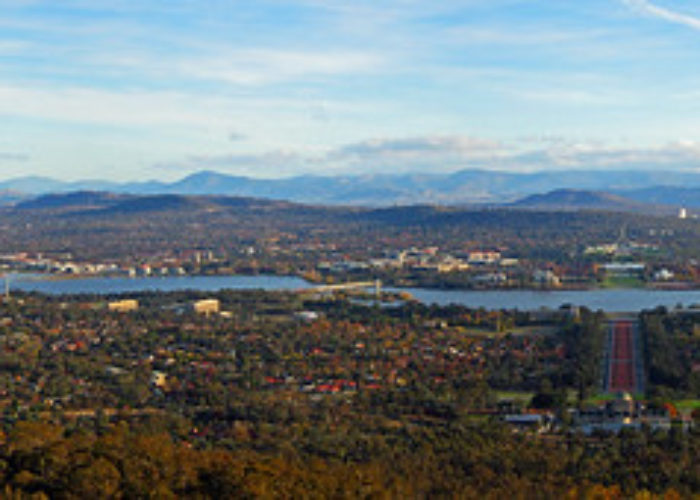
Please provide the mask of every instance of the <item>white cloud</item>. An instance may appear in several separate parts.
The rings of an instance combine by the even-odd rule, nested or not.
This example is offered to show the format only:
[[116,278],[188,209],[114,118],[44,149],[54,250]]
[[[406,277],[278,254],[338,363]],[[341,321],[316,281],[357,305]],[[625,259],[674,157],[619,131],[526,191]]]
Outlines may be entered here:
[[[295,123],[304,122],[309,111],[309,99],[270,97],[259,95],[228,96],[217,94],[206,95],[202,93],[181,91],[112,90],[83,87],[49,88],[0,84],[0,116],[30,118],[69,124],[94,124],[118,127],[128,127],[203,128],[219,131],[224,139],[233,129],[238,134],[244,134],[258,126],[266,124],[293,127]],[[344,105],[333,103],[333,109],[345,109]]]
[[476,26],[461,26],[447,30],[446,34],[452,42],[473,44],[527,46],[545,46],[549,48],[559,48],[563,44],[574,42],[580,43],[601,37],[607,33],[601,30],[575,31],[571,30],[565,31],[550,29],[546,27],[512,29],[514,27],[499,28]]
[[409,160],[414,159],[424,161],[431,157],[444,157],[449,156],[462,159],[489,158],[496,156],[502,156],[506,151],[505,145],[499,142],[481,138],[466,136],[427,136],[423,137],[384,139],[374,139],[347,145],[337,149],[329,154],[330,158],[347,160],[349,159],[363,161],[369,159]]
[[510,91],[511,94],[522,98],[528,101],[544,102],[558,104],[569,104],[581,106],[596,105],[611,105],[615,104],[619,105],[629,101],[633,97],[627,94],[619,92],[614,92],[609,89],[592,89],[555,87],[551,88],[515,89]]
[[145,91],[121,92],[77,87],[64,89],[53,89],[25,88],[14,86],[0,86],[0,114],[8,116],[17,116],[53,120],[68,123],[100,124],[117,126],[124,125],[146,126],[183,124],[200,125],[226,121],[219,110],[222,102],[214,98],[209,99],[198,97],[198,107],[192,107],[191,97],[184,93],[172,92],[149,92]]
[[507,165],[518,169],[539,170],[551,168],[560,169],[566,168],[579,169],[604,169],[689,170],[697,169],[700,165],[700,143],[691,141],[678,141],[655,147],[625,147],[609,145],[601,141],[581,142],[570,142],[566,141],[548,148],[529,151],[514,156],[507,161]]
[[258,85],[327,76],[344,75],[369,71],[381,67],[382,59],[377,55],[365,53],[345,51],[333,51],[321,52],[249,49],[251,50],[236,51],[217,57],[175,62],[174,67],[182,76],[224,82],[241,85]]
[[353,174],[450,172],[466,169],[478,169],[523,172],[570,169],[579,170],[628,170],[633,169],[691,171],[700,169],[700,141],[679,141],[651,148],[622,147],[595,140],[575,141],[562,138],[535,144],[540,147],[525,149],[487,139],[468,136],[427,136],[410,138],[374,139],[346,145],[323,152],[307,152],[292,150],[276,150],[255,154],[193,155],[183,161],[167,164],[169,168],[191,171],[205,169],[219,169],[226,172],[257,177],[269,177],[272,171],[275,177],[306,173],[325,174]]
[[624,4],[640,12],[674,23],[684,25],[696,30],[700,30],[700,18],[678,12],[662,7],[657,6],[646,0],[622,0]]
[[155,167],[162,170],[192,171],[206,169],[219,169],[226,172],[257,177],[278,177],[312,173],[324,175],[411,172],[415,171],[428,172],[432,171],[443,172],[471,166],[485,166],[497,163],[497,159],[506,159],[510,153],[507,145],[493,140],[468,136],[426,136],[422,137],[371,139],[324,150],[312,149],[277,149],[258,153],[190,155],[182,160],[160,163]]
[[219,171],[258,178],[292,176],[305,171],[313,170],[312,165],[320,160],[316,157],[306,156],[297,151],[285,150],[275,150],[256,154],[247,154],[191,155],[182,160],[167,162],[160,162],[153,167],[163,171],[192,172],[204,170]]
[[143,79],[166,86],[183,85],[193,82],[209,82],[246,87],[252,87],[283,83],[309,82],[314,80],[382,71],[388,65],[386,58],[378,53],[339,49],[309,50],[264,49],[258,48],[236,49],[204,46],[169,54],[160,54],[144,52],[137,49],[125,49],[108,52],[88,52],[73,61],[81,67],[87,67],[98,74],[118,76],[122,79]]

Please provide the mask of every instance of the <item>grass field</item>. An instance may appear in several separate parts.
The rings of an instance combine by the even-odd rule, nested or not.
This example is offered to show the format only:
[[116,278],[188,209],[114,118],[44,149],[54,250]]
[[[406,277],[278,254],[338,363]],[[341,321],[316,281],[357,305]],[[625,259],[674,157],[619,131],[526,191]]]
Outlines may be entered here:
[[584,402],[584,404],[591,405],[597,405],[602,403],[613,399],[612,395],[606,394],[597,394],[597,395],[587,398]]
[[675,401],[674,404],[679,410],[684,411],[689,411],[696,410],[700,409],[700,399],[689,399],[685,400]]
[[497,397],[499,401],[504,400],[508,400],[519,401],[526,404],[530,402],[530,401],[534,395],[534,392],[518,391],[496,391]]
[[640,278],[632,276],[606,276],[600,284],[601,288],[640,288],[645,286],[645,283]]
[[[605,402],[610,401],[617,399],[617,395],[613,394],[604,393],[600,393],[588,398],[584,402],[584,404],[597,405],[601,404]],[[631,395],[635,401],[645,401],[646,399],[645,395],[641,393],[637,394],[631,394]]]
[[519,336],[542,335],[553,335],[557,333],[559,329],[556,327],[540,326],[533,326],[529,327],[521,327],[509,328],[502,332],[497,332],[491,329],[471,328],[462,328],[461,331],[466,335],[475,337],[498,338],[508,335]]

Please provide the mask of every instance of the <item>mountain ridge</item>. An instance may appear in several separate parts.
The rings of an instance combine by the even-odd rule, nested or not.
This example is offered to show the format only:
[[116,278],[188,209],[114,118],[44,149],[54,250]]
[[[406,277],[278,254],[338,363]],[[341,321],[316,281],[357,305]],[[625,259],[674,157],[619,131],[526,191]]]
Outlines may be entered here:
[[[94,191],[79,191],[66,193],[52,193],[16,203],[11,209],[21,211],[42,211],[49,213],[82,214],[134,214],[150,212],[216,211],[232,209],[255,210],[281,209],[300,210],[332,209],[361,210],[391,210],[393,206],[377,207],[359,207],[352,205],[316,205],[265,198],[219,195],[147,194],[140,195]],[[393,208],[434,209],[446,210],[461,209],[487,210],[492,209],[545,211],[590,211],[633,212],[662,215],[669,215],[675,212],[675,208],[668,205],[646,203],[607,192],[570,189],[561,189],[546,193],[527,196],[514,202],[502,203],[477,203],[457,205],[422,204],[394,205]]]
[[412,174],[367,174],[352,176],[323,176],[305,175],[279,179],[261,179],[230,175],[209,170],[195,172],[174,182],[165,182],[154,180],[120,183],[96,180],[64,182],[44,177],[29,176],[0,182],[0,191],[13,192],[12,202],[21,194],[26,198],[47,194],[83,191],[106,191],[122,194],[147,195],[163,194],[236,196],[282,200],[311,204],[385,206],[426,203],[439,204],[502,203],[515,202],[531,195],[572,188],[594,191],[604,191],[643,203],[665,204],[675,206],[700,207],[700,173],[683,172],[566,170],[525,173],[471,169],[445,174],[416,173]]

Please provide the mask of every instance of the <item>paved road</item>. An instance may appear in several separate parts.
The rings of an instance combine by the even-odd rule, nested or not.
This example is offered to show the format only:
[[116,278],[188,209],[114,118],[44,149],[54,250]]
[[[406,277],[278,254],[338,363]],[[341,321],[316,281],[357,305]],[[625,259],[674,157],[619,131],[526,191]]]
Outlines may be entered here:
[[617,320],[611,322],[610,327],[606,388],[606,392],[614,393],[623,392],[635,393],[643,391],[640,385],[642,378],[638,372],[642,363],[637,358],[638,352],[636,345],[638,332],[636,326],[636,322],[629,320]]

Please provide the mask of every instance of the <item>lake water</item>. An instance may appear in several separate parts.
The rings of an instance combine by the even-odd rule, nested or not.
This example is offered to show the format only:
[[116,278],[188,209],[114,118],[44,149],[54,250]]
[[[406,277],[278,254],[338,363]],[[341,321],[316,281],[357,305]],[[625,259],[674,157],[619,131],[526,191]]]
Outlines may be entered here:
[[[594,310],[602,309],[610,312],[627,311],[636,311],[662,306],[672,308],[679,304],[687,306],[700,303],[700,290],[669,291],[638,289],[616,289],[573,291],[535,291],[531,290],[485,291],[407,288],[399,290],[408,292],[423,303],[443,305],[454,303],[474,308],[535,310],[543,307],[556,308],[564,304],[584,306]],[[212,292],[225,289],[295,290],[307,288],[313,285],[298,277],[271,276],[194,276],[172,277],[49,279],[43,276],[15,276],[11,281],[11,290],[33,291],[48,294],[116,294],[133,292],[195,290]],[[394,288],[387,288],[388,291],[400,291]]]
[[462,304],[474,308],[536,310],[544,307],[553,309],[565,304],[584,306],[593,310],[601,309],[610,312],[638,311],[662,306],[673,308],[680,303],[686,307],[700,303],[700,291],[668,291],[645,289],[613,289],[570,291],[557,290],[553,291],[515,290],[501,291],[495,290],[489,291],[451,290],[447,291],[428,289],[405,289],[423,303],[445,305],[452,303]]
[[308,288],[310,284],[301,278],[282,276],[183,276],[179,277],[99,278],[55,279],[39,275],[20,275],[11,279],[11,290],[33,291],[52,295],[63,294],[117,294],[134,292],[157,291],[167,292],[184,290],[215,291],[226,289],[292,290]]

